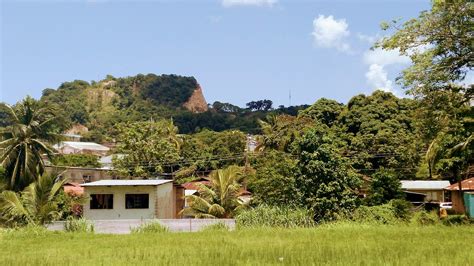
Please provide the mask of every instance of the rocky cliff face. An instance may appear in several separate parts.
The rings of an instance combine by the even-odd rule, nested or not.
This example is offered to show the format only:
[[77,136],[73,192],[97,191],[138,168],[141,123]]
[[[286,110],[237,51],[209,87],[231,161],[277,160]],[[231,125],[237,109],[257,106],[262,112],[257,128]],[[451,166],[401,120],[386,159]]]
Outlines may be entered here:
[[200,113],[205,112],[208,110],[208,106],[201,89],[200,85],[198,84],[197,88],[196,88],[191,96],[183,105],[186,109],[194,113]]

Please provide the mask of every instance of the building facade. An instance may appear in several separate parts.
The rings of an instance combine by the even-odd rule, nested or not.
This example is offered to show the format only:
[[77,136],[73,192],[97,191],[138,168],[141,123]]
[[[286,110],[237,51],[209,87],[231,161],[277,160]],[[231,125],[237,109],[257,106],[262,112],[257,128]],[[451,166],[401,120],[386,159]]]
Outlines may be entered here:
[[92,220],[106,220],[129,219],[173,219],[180,218],[180,213],[184,206],[184,188],[178,185],[174,184],[172,180],[104,180],[100,181],[83,184],[85,195],[87,200],[83,207],[84,213],[84,218]]

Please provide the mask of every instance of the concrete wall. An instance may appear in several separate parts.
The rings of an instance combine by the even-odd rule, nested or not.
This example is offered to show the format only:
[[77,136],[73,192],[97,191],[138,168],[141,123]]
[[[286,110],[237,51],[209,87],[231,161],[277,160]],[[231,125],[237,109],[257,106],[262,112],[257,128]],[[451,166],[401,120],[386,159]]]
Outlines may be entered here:
[[55,167],[47,166],[46,171],[48,174],[54,172],[63,176],[63,177],[68,179],[68,182],[78,183],[81,184],[85,182],[84,177],[90,176],[92,178],[87,182],[92,182],[101,180],[105,180],[114,179],[114,176],[112,175],[112,171],[104,169],[85,168],[77,167]]
[[[135,228],[148,223],[154,223],[158,222],[168,228],[172,232],[194,232],[202,230],[204,227],[218,223],[225,223],[231,230],[235,229],[235,220],[231,219],[172,219],[128,220],[123,219],[121,220],[96,220],[90,221],[94,226],[95,233],[122,234],[130,234],[131,228]],[[58,221],[51,224],[47,225],[48,230],[55,231],[60,231],[64,230],[64,221]]]
[[407,191],[425,194],[427,195],[425,199],[425,201],[430,202],[443,202],[445,201],[444,196],[444,191],[442,190],[415,190],[409,189]]
[[[84,206],[84,218],[92,220],[106,220],[129,219],[151,219],[155,218],[156,198],[156,186],[112,186],[110,187],[85,187],[85,193],[87,200]],[[125,194],[143,194],[149,194],[149,209],[125,209]],[[114,194],[113,203],[113,209],[90,209],[90,194]]]

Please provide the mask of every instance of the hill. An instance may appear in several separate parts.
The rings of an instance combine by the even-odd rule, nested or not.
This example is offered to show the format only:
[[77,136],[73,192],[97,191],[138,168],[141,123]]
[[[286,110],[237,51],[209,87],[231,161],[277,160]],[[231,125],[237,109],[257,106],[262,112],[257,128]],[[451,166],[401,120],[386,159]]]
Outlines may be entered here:
[[109,75],[103,80],[90,82],[79,80],[63,83],[56,89],[44,89],[40,101],[58,109],[63,120],[63,131],[79,125],[87,127],[88,131],[85,135],[86,139],[97,141],[105,141],[114,139],[114,126],[119,123],[133,121],[142,121],[161,118],[172,118],[182,133],[193,133],[205,128],[217,131],[232,129],[238,129],[252,134],[259,130],[258,119],[264,118],[270,113],[285,113],[295,115],[299,109],[303,109],[308,106],[281,108],[273,110],[271,101],[255,101],[247,108],[243,108],[227,103],[216,102],[209,106],[206,101],[201,87],[195,78],[176,75],[139,74],[139,75],[121,78],[117,78]]

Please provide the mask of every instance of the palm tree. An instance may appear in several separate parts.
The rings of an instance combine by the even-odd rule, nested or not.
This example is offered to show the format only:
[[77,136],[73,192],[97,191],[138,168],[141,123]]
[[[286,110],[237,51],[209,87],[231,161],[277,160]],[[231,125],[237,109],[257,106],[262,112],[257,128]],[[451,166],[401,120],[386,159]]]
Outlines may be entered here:
[[59,195],[66,180],[59,180],[55,175],[44,175],[38,177],[37,181],[33,182],[21,192],[19,193],[7,190],[0,193],[0,219],[3,223],[11,226],[26,225],[43,225],[56,219],[61,216],[58,205],[59,201]]
[[209,186],[201,185],[198,191],[200,196],[192,195],[186,197],[190,207],[183,210],[182,214],[199,218],[232,218],[238,210],[245,206],[238,199],[242,186],[241,182],[243,177],[241,167],[235,166],[230,166],[225,169],[215,170],[210,175],[210,182]]
[[46,155],[50,159],[52,155],[52,151],[49,144],[56,142],[60,139],[58,135],[51,132],[51,126],[55,119],[50,109],[44,107],[40,107],[38,102],[27,95],[25,99],[14,107],[3,104],[9,113],[11,124],[0,133],[0,165],[5,168],[8,188],[16,191],[20,191],[31,183],[40,175],[44,174],[44,163],[42,155]]

